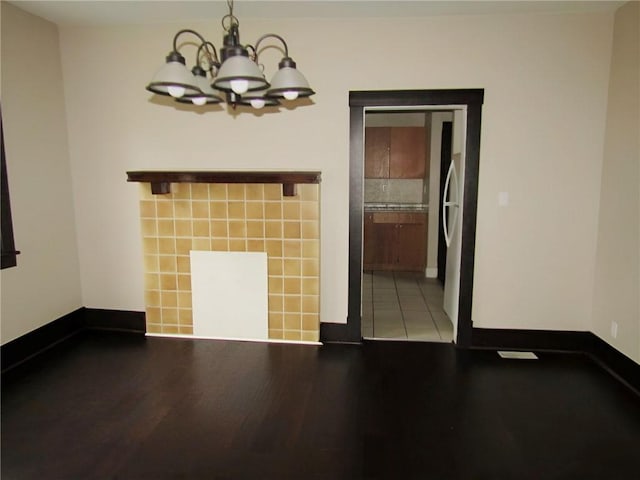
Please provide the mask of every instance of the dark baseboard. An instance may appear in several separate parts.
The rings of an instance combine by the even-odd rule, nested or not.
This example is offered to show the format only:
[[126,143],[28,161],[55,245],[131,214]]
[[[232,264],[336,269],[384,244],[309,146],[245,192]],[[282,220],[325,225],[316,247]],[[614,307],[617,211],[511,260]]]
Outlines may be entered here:
[[145,318],[145,313],[141,312],[95,309],[82,307],[74,311],[40,327],[5,344],[0,347],[0,359],[2,373],[49,349],[82,331],[89,330],[111,330],[142,334],[146,333]]
[[146,333],[145,312],[116,310],[84,308],[84,324],[85,328],[93,329],[125,331],[135,333]]
[[76,310],[15,339],[5,344],[0,347],[0,354],[1,368],[3,372],[48,349],[74,335],[84,328],[84,308],[80,308]]
[[640,365],[638,364],[594,334],[590,333],[591,337],[591,341],[587,353],[599,364],[634,390],[640,395]]
[[545,350],[579,352],[585,352],[591,341],[591,332],[569,331],[529,330],[509,329],[494,329],[472,328],[471,348],[483,348],[519,350]]
[[491,329],[473,328],[472,333],[472,348],[482,348],[500,350],[556,351],[582,353],[588,355],[595,362],[612,374],[637,393],[640,394],[640,365],[635,362],[591,332],[502,329]]
[[[362,337],[359,329],[355,333],[349,323],[342,324],[334,323],[320,323],[320,341],[324,343],[362,343]],[[358,321],[358,327],[360,326]]]

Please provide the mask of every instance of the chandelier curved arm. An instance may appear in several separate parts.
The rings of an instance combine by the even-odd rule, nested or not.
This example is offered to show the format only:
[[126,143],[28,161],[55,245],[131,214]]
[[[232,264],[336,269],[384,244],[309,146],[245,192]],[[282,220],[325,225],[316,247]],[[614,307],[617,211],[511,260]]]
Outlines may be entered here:
[[184,34],[191,34],[197,37],[201,43],[198,47],[198,50],[196,56],[196,61],[199,66],[200,63],[200,55],[203,49],[209,63],[209,70],[212,66],[218,68],[220,64],[216,48],[213,43],[205,39],[201,34],[194,30],[190,29],[182,29],[175,34],[173,41],[173,51],[178,53],[178,38]]
[[188,33],[195,35],[201,42],[202,43],[207,43],[207,40],[200,34],[196,31],[191,29],[182,29],[175,34],[173,41],[173,51],[178,52],[178,46],[177,42],[179,37],[183,34]]
[[253,61],[257,63],[257,59],[258,55],[257,56],[257,51],[252,45],[248,44],[243,47],[248,51],[250,51],[249,56]]
[[256,60],[257,62],[258,50],[259,52],[260,43],[264,40],[268,38],[274,38],[280,41],[284,47],[285,58],[289,58],[288,51],[288,47],[286,41],[280,35],[272,33],[267,33],[269,34],[262,35],[257,41],[254,50],[256,54]]
[[215,67],[216,68],[220,68],[220,64],[215,46],[209,41],[205,41],[198,47],[197,56],[197,61],[199,65],[200,56],[203,51],[209,63],[209,70],[211,70]]

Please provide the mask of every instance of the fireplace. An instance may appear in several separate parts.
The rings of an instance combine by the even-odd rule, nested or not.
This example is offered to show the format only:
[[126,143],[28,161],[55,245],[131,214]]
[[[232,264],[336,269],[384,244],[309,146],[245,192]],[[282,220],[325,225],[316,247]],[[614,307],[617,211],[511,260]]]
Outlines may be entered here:
[[129,181],[140,182],[140,219],[144,260],[146,327],[149,334],[193,335],[190,251],[266,252],[268,265],[268,337],[275,340],[319,341],[319,265],[320,249],[319,212],[319,172],[128,172]]

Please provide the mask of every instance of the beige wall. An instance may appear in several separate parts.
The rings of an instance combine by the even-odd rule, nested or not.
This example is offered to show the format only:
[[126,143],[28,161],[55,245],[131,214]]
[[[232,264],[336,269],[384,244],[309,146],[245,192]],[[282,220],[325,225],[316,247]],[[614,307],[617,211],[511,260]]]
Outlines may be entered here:
[[[609,91],[600,200],[599,224],[593,302],[593,321],[590,329],[602,338],[636,361],[640,362],[640,32],[640,3],[631,1],[616,12]],[[617,338],[612,337],[611,322],[618,323]]]
[[57,26],[26,13],[3,1],[1,5],[2,19],[1,31],[2,41],[2,110],[8,173],[16,246],[22,253],[18,258],[18,267],[2,270],[1,338],[3,344],[82,306],[72,195],[63,91]]
[[[317,92],[314,105],[274,114],[193,113],[155,103],[144,88],[170,48],[177,25],[60,29],[84,305],[96,308],[144,309],[142,257],[137,212],[137,187],[125,182],[126,170],[150,168],[249,169],[321,169],[321,319],[325,322],[346,322],[347,303],[348,241],[349,90],[389,89],[484,88],[475,290],[473,318],[476,327],[586,330],[590,319],[599,194],[613,14],[597,14],[477,16],[377,19],[242,19],[242,39],[248,43],[267,31],[277,31],[288,40],[290,52]],[[221,36],[218,19],[191,25],[219,43]],[[510,207],[498,209],[497,192],[510,191]],[[272,73],[270,58],[264,55],[268,76]],[[113,282],[124,275],[128,282]]]

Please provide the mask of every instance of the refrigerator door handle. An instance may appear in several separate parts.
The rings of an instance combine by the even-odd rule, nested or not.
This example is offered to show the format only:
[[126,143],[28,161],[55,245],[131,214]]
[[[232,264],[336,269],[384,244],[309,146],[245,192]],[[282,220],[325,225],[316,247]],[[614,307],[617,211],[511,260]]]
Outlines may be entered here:
[[[452,160],[445,181],[445,186],[442,203],[442,222],[446,246],[449,248],[455,227],[455,216],[452,224],[452,230],[449,234],[448,227],[448,222],[446,216],[446,208],[458,208],[457,195],[458,188],[457,175],[455,167],[455,164]],[[452,181],[454,185],[452,191],[456,193],[456,197],[455,201],[447,201],[447,199]],[[454,216],[457,210],[453,210]]]

